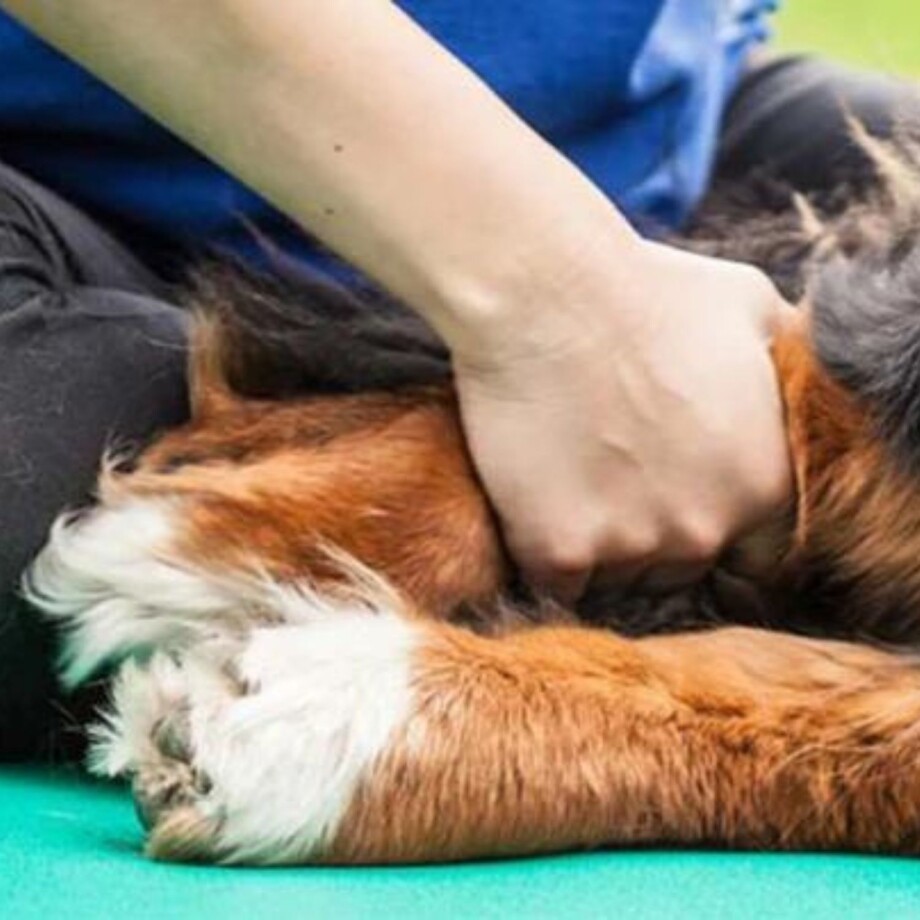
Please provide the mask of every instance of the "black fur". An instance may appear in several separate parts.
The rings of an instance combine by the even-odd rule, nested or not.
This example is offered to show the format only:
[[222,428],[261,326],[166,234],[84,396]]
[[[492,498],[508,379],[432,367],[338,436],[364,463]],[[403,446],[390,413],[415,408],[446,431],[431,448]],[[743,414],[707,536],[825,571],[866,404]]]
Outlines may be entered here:
[[916,245],[901,257],[888,252],[881,260],[875,256],[851,259],[839,257],[823,267],[816,280],[814,294],[813,334],[818,357],[835,379],[862,400],[878,425],[879,433],[911,468],[920,465],[920,245]]
[[217,318],[229,343],[228,353],[232,358],[229,383],[243,396],[280,399],[303,394],[328,394],[391,390],[446,381],[451,375],[449,353],[441,340],[419,316],[386,296],[371,290],[354,292],[315,271],[288,269],[271,274],[259,274],[237,263],[213,263],[197,270],[192,279],[189,298],[191,308]]
[[[811,308],[813,341],[816,355],[828,372],[860,401],[867,414],[876,422],[878,436],[890,445],[895,456],[914,472],[920,469],[920,125],[904,124],[888,142],[862,137],[875,180],[860,175],[857,182],[810,201],[797,200],[791,189],[760,179],[741,186],[720,186],[710,197],[686,240],[676,242],[697,251],[756,264],[772,277],[786,297],[794,301],[806,298]],[[802,208],[811,212],[807,220]]]

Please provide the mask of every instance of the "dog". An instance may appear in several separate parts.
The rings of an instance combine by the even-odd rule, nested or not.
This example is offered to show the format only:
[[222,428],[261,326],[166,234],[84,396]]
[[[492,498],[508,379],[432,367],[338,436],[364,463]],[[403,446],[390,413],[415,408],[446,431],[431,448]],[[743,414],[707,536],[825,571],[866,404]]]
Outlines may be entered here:
[[25,594],[62,629],[61,679],[72,689],[112,669],[111,701],[92,730],[91,768],[102,776],[130,776],[152,858],[252,864],[432,862],[647,844],[915,853],[920,849],[920,666],[909,651],[920,639],[920,147],[907,133],[883,143],[853,125],[878,177],[864,190],[816,202],[781,188],[717,192],[681,246],[761,265],[802,308],[774,345],[796,481],[795,506],[725,555],[717,571],[698,586],[663,599],[596,593],[571,613],[528,595],[519,583],[464,445],[446,349],[418,318],[383,298],[355,296],[305,277],[250,278],[226,265],[201,272],[190,299],[197,318],[190,363],[192,422],[161,437],[134,460],[106,464],[94,508],[62,517],[26,576]]

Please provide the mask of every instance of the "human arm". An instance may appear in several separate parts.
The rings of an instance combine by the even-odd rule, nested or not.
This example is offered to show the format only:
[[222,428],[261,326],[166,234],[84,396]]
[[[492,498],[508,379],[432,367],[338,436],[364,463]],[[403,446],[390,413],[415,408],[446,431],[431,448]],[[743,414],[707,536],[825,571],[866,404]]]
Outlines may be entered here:
[[627,575],[655,564],[695,567],[781,500],[788,486],[779,402],[766,351],[779,300],[753,270],[672,253],[639,238],[597,188],[526,126],[470,72],[385,0],[306,1],[259,4],[238,0],[5,0],[4,7],[262,194],[429,319],[450,344],[472,454],[523,567],[537,580],[574,595],[591,568],[610,564]]

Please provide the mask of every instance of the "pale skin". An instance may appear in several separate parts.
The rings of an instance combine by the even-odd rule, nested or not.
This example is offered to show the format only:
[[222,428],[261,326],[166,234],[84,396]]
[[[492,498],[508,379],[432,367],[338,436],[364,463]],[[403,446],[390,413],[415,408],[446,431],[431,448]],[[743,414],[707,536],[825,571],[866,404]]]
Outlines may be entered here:
[[688,255],[640,238],[613,206],[580,172],[525,125],[483,83],[387,0],[282,0],[269,4],[230,0],[0,0],[5,9],[264,196],[431,321],[451,348],[466,432],[477,469],[499,515],[511,551],[530,580],[567,600],[577,598],[591,577],[664,586],[696,578],[732,542],[755,528],[789,500],[791,481],[781,402],[768,347],[787,309],[766,277],[750,267]]

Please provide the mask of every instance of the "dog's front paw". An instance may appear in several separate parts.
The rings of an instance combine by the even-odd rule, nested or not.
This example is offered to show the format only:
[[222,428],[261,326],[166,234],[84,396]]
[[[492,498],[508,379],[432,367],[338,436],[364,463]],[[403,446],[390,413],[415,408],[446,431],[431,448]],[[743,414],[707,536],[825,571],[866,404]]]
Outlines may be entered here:
[[210,647],[206,643],[180,655],[157,654],[145,663],[127,662],[114,684],[112,711],[95,731],[92,765],[97,773],[131,777],[139,815],[149,834],[147,852],[157,859],[259,863],[303,863],[324,857],[361,782],[411,710],[410,657],[417,636],[416,627],[392,614],[345,610],[314,624],[256,630],[238,644]]
[[194,768],[189,713],[187,707],[183,705],[164,715],[152,729],[151,742],[158,755],[155,760],[141,766],[133,777],[132,786],[138,817],[146,830],[154,829],[165,817],[181,808],[193,807],[210,789],[211,783],[206,776]]
[[210,797],[212,785],[205,772],[196,765],[192,733],[193,699],[199,709],[235,699],[239,692],[223,670],[204,659],[182,660],[160,653],[142,665],[131,660],[120,670],[113,687],[112,707],[102,722],[91,729],[93,744],[90,757],[90,770],[101,775],[130,777],[138,818],[149,833],[148,852],[156,858],[191,861],[216,859],[215,846],[222,820],[219,806]]

